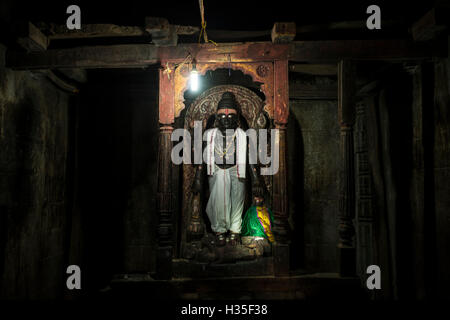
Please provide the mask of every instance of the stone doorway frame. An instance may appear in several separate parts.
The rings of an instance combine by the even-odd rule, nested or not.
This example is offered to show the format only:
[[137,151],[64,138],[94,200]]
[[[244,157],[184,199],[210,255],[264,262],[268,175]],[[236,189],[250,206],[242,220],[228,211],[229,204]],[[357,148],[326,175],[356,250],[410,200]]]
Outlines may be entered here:
[[286,176],[286,130],[289,111],[288,66],[288,60],[289,46],[284,44],[258,43],[249,44],[233,44],[217,47],[211,44],[200,44],[196,46],[189,45],[190,53],[185,50],[184,59],[181,51],[184,47],[179,45],[172,50],[164,49],[164,55],[160,57],[161,67],[159,71],[159,120],[160,126],[158,158],[158,189],[157,202],[158,218],[157,239],[158,243],[156,265],[156,278],[161,279],[172,279],[173,235],[172,176],[171,149],[172,150],[171,134],[174,128],[174,120],[184,108],[184,93],[188,86],[188,70],[183,63],[188,55],[196,59],[196,67],[200,74],[204,74],[209,70],[214,70],[218,68],[230,68],[234,70],[240,70],[246,74],[250,75],[255,82],[261,82],[261,89],[266,98],[264,110],[273,122],[276,129],[279,129],[279,134],[274,146],[279,148],[279,170],[273,177],[273,198],[274,228],[275,242],[273,246],[274,275],[289,275],[289,232]]

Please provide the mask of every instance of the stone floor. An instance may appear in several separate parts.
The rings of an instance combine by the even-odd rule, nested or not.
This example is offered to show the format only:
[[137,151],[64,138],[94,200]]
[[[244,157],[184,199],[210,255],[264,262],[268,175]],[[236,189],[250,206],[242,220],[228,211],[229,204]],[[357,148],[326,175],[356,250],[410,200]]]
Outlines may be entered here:
[[231,277],[211,278],[205,279],[175,278],[171,280],[155,280],[148,274],[117,275],[108,289],[103,292],[102,299],[129,299],[146,300],[150,299],[173,300],[246,300],[250,299],[271,300],[309,300],[328,299],[333,300],[352,299],[348,301],[362,301],[368,299],[366,292],[362,289],[358,278],[343,278],[336,274],[323,274],[293,275],[285,277],[263,276]]
[[258,257],[251,260],[247,260],[225,263],[220,261],[212,263],[203,263],[185,259],[174,259],[172,265],[174,278],[193,278],[197,279],[214,278],[252,276],[268,276],[274,274],[274,268],[273,257]]

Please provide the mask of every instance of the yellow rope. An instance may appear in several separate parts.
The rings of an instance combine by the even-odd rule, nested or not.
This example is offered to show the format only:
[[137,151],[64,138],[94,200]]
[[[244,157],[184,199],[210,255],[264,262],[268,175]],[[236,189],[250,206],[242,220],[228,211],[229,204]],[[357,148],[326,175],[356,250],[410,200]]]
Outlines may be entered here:
[[166,66],[163,72],[163,74],[167,74],[169,81],[170,79],[170,74],[172,71],[169,66],[168,62],[166,62]]
[[200,11],[201,17],[201,26],[202,26],[200,31],[199,36],[198,42],[200,43],[201,39],[202,34],[203,36],[205,44],[206,43],[210,42],[217,46],[217,43],[211,40],[209,40],[206,31],[206,26],[207,24],[204,18],[204,9],[203,0],[199,0]]
[[181,68],[187,61],[191,56],[190,52],[183,61],[184,62],[179,63],[181,64],[176,65],[174,69],[178,68],[179,67]]

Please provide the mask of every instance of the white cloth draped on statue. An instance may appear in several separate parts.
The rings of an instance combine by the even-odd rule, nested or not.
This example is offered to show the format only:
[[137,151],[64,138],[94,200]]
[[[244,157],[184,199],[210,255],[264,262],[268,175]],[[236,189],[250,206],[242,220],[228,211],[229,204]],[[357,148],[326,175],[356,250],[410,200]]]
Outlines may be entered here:
[[210,221],[213,232],[223,233],[229,230],[235,233],[241,233],[242,215],[244,207],[245,193],[245,184],[244,180],[238,178],[237,173],[237,167],[235,166],[226,169],[222,169],[215,165],[215,174],[208,177],[210,190],[210,196],[207,204],[206,211]]
[[[237,178],[245,178],[246,170],[246,153],[247,149],[246,136],[245,132],[241,129],[237,128],[235,133],[236,135],[236,158]],[[213,175],[216,169],[215,162],[215,140],[217,134],[219,130],[218,128],[207,130],[206,135],[207,140],[206,149],[206,153],[207,175]]]

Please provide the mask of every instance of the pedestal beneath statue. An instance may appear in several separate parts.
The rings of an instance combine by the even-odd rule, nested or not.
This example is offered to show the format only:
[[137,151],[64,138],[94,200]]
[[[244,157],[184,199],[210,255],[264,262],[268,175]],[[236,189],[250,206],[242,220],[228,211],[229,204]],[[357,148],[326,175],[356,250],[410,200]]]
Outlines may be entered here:
[[252,260],[243,260],[231,263],[230,262],[224,263],[203,263],[185,259],[175,259],[172,261],[173,269],[173,276],[180,279],[185,278],[199,279],[232,277],[255,276],[273,276],[274,272],[274,266],[273,257],[258,257]]

